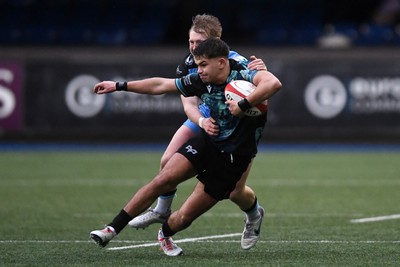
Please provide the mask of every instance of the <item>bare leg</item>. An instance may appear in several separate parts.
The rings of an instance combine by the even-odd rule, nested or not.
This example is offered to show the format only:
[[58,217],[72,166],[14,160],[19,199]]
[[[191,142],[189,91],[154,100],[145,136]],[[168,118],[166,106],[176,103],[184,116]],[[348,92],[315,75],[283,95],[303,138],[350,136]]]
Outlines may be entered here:
[[162,170],[153,180],[141,188],[137,192],[126,205],[104,229],[100,230],[95,230],[90,232],[90,238],[95,242],[102,247],[106,246],[112,238],[119,234],[132,218],[138,215],[150,206],[158,196],[176,187],[180,183],[194,176],[195,175],[195,171],[191,163],[181,154],[175,153]]
[[178,232],[185,229],[190,226],[193,221],[207,211],[213,207],[219,201],[204,192],[204,185],[200,182],[198,182],[193,192],[183,204],[180,209],[173,213],[168,220],[168,224],[171,230],[175,232]]
[[231,193],[229,199],[236,204],[243,210],[247,210],[248,209],[253,205],[256,198],[255,193],[249,186],[246,186],[247,179],[250,171],[251,170],[252,162],[251,162],[248,167],[246,171],[243,173],[241,178],[237,183],[235,189]]
[[160,172],[152,181],[141,188],[132,198],[126,205],[124,209],[131,217],[135,217],[148,208],[155,200],[159,196],[177,187],[178,184],[194,176],[196,171],[193,168],[191,163],[182,155],[176,152],[171,158],[166,165]]
[[[188,126],[182,125],[176,132],[172,138],[161,159],[160,164],[160,170],[165,166],[168,161],[181,146],[191,138],[197,134],[192,130]],[[159,215],[167,217],[171,211],[171,206],[177,190],[176,188],[171,189],[173,190],[168,191],[157,199],[157,203],[154,209],[148,212],[150,213],[154,212]],[[139,217],[135,223],[140,225],[142,222]],[[148,218],[146,214],[144,217]]]

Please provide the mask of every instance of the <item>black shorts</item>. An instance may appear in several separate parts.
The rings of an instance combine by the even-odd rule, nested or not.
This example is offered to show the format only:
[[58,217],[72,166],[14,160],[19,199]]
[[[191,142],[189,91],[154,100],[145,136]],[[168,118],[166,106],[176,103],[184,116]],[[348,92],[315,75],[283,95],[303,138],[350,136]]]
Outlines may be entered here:
[[201,134],[191,139],[180,148],[178,152],[187,158],[192,163],[198,174],[197,179],[203,183],[205,187],[204,191],[217,200],[221,200],[229,198],[230,193],[234,190],[243,173],[247,170],[248,166],[251,162],[252,156],[247,156],[231,154],[220,151]]

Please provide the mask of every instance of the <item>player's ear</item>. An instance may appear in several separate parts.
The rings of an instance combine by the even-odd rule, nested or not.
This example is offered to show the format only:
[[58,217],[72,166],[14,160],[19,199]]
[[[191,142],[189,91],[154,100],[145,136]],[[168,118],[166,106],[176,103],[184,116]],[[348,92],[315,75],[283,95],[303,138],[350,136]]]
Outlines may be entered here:
[[221,57],[218,61],[221,68],[221,69],[224,68],[228,61],[226,58]]

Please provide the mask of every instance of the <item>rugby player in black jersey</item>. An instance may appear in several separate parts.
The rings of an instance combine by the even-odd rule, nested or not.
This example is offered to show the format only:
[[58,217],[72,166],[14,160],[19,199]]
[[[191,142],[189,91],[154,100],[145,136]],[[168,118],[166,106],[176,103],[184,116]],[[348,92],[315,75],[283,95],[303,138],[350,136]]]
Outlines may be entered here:
[[[161,159],[160,166],[161,170],[171,156],[177,151],[180,146],[200,132],[203,125],[209,125],[212,127],[205,127],[209,135],[218,135],[219,129],[207,119],[209,112],[209,108],[196,97],[181,97],[184,109],[188,116],[194,118],[194,120],[187,119],[176,132],[170,142]],[[182,77],[188,74],[197,72],[197,67],[192,53],[199,43],[211,37],[216,38],[220,38],[222,34],[222,27],[220,22],[217,17],[207,14],[197,15],[193,18],[192,25],[189,30],[189,53],[184,59],[182,63],[177,67],[176,71],[177,77]],[[156,223],[162,223],[168,218],[171,213],[171,207],[177,188],[159,197],[155,207],[136,217],[128,223],[130,227],[137,228],[145,228],[151,224]],[[250,216],[254,213],[257,213],[257,209],[247,210],[254,202],[254,198],[250,204],[241,200],[246,199],[245,195],[253,195],[251,187],[245,185],[251,166],[250,164],[249,167],[243,175],[236,188],[230,195],[230,199],[235,203],[246,213],[246,217]],[[229,51],[229,58],[233,59],[248,69],[268,70],[262,60],[252,56],[250,62],[235,51]]]
[[[198,182],[193,192],[179,209],[172,214],[159,230],[158,237],[161,247],[166,255],[173,256],[181,255],[184,251],[172,241],[172,236],[178,232],[190,226],[193,221],[220,201],[228,198],[257,153],[257,148],[266,120],[266,114],[255,117],[243,116],[245,110],[273,96],[282,86],[279,80],[269,71],[250,70],[245,68],[235,60],[229,59],[229,46],[219,38],[209,38],[199,44],[193,52],[198,71],[180,78],[172,79],[155,77],[142,80],[123,82],[105,81],[95,85],[93,91],[97,94],[104,94],[122,90],[138,93],[155,95],[173,92],[179,93],[185,97],[195,96],[204,101],[210,110],[209,122],[214,125],[218,125],[219,131],[218,135],[207,134],[207,129],[216,127],[203,125],[202,134],[195,136],[179,148],[151,182],[140,188],[120,212],[103,230],[96,230],[91,232],[91,238],[103,247],[128,224],[130,220],[146,210],[154,201],[157,197],[176,188],[178,184],[197,175]],[[259,216],[247,218],[246,225],[241,243],[243,249],[250,249],[259,239],[261,223],[264,212],[256,200],[249,209],[256,209]],[[256,90],[244,99],[238,102],[224,99],[224,89],[226,84],[234,80],[246,80],[256,85]],[[249,200],[256,199],[253,191],[253,195],[244,196]],[[246,202],[246,198],[241,201]]]

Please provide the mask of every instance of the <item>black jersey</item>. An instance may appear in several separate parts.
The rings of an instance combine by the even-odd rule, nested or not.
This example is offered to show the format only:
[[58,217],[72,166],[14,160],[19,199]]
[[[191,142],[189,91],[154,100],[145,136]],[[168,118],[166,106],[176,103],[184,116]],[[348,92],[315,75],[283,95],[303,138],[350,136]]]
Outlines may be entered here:
[[192,54],[190,52],[185,58],[183,63],[177,66],[176,73],[177,78],[185,76],[192,73],[196,73],[198,67],[195,62]]
[[266,114],[255,117],[250,117],[246,116],[240,118],[232,115],[225,103],[226,99],[224,93],[225,86],[231,81],[236,80],[245,80],[252,82],[253,78],[257,71],[247,69],[241,64],[235,60],[230,59],[230,73],[225,83],[221,85],[207,85],[202,81],[197,73],[190,73],[185,76],[175,80],[176,86],[182,95],[186,97],[193,96],[197,96],[209,107],[211,117],[217,121],[220,131],[219,136],[211,136],[204,133],[206,137],[210,139],[215,146],[222,151],[235,154],[250,155],[254,156],[257,152],[257,145],[264,127],[266,120]]

